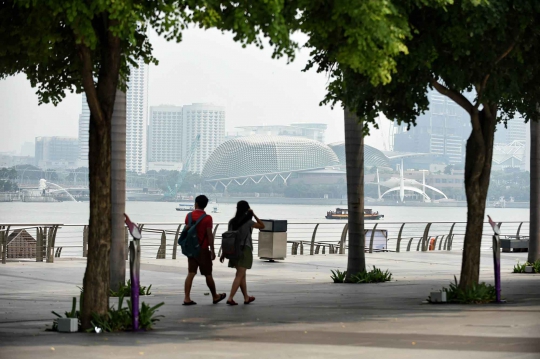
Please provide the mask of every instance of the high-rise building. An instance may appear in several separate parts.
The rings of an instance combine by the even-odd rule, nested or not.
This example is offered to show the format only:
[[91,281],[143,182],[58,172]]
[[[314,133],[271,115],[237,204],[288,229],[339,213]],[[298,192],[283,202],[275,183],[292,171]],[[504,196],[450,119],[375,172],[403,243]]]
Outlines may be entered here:
[[126,155],[126,170],[141,173],[146,172],[147,162],[147,138],[148,86],[148,67],[142,59],[137,60],[138,68],[130,65],[130,76],[126,95],[127,99]]
[[74,137],[63,137],[55,136],[53,137],[36,137],[35,142],[35,160],[37,166],[43,169],[53,168],[55,169],[76,168],[79,156],[78,139]]
[[150,115],[148,131],[148,170],[175,169],[182,169],[182,133],[183,115],[181,106],[163,105],[161,106],[154,106],[150,107]]
[[417,125],[408,130],[406,125],[395,125],[394,140],[393,150],[397,152],[427,153],[446,156],[449,162],[455,164],[464,164],[465,160],[465,145],[471,131],[470,120],[468,114],[459,106],[447,97],[440,94],[434,90],[428,92],[429,103],[429,110],[425,113],[419,116],[416,120]]
[[506,129],[504,123],[498,123],[495,135],[495,143],[510,143],[514,141],[527,141],[529,138],[529,131],[530,127],[529,123],[525,123],[525,120],[520,116],[516,116],[516,117],[508,121],[507,120]]
[[31,156],[32,158],[35,154],[35,142],[24,142],[21,146],[20,156],[25,157]]
[[87,98],[84,92],[82,95],[82,108],[81,113],[79,116],[79,131],[78,135],[79,147],[79,167],[88,167],[89,141],[89,133],[90,111],[87,102]]
[[[147,143],[148,81],[148,67],[141,58],[137,62],[139,67],[137,68],[130,65],[130,75],[126,97],[126,109],[127,113],[126,124],[126,170],[141,173],[146,172],[147,163]],[[79,166],[88,167],[88,154],[90,111],[88,107],[85,94],[83,92],[82,99],[82,109],[79,119],[79,137],[80,150]]]
[[197,103],[183,107],[182,146],[182,151],[183,161],[184,163],[191,150],[194,142],[199,134],[200,138],[198,145],[195,147],[193,155],[187,169],[188,171],[201,174],[206,161],[212,152],[223,142],[225,135],[225,108],[221,106],[216,106],[212,104]]
[[519,168],[526,170],[530,170],[530,124],[525,122],[521,116],[518,116],[508,121],[505,128],[504,122],[497,125],[497,130],[495,134],[495,141],[493,155],[493,170],[500,170],[508,167]]

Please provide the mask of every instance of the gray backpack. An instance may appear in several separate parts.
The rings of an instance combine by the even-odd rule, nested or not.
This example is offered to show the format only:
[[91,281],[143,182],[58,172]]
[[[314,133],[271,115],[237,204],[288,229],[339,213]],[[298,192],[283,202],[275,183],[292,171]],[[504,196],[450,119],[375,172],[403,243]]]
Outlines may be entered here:
[[[235,260],[240,258],[249,235],[249,231],[245,238],[240,238],[240,230],[232,230],[232,228],[229,224],[229,230],[222,234],[222,242],[221,246],[223,255],[225,258]],[[247,224],[250,222],[245,222],[242,226]]]

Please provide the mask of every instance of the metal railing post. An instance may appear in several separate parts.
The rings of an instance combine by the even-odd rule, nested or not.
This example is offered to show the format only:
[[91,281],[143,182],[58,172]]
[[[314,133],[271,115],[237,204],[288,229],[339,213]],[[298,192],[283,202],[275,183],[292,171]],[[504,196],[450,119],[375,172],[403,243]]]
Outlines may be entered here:
[[0,247],[2,258],[1,257],[2,263],[3,264],[7,264],[7,247],[8,243],[9,233],[10,226],[1,226],[0,229],[5,229],[5,231],[2,231],[0,235]]
[[176,231],[174,239],[173,248],[172,259],[177,259],[177,252],[178,240],[181,233],[181,229],[183,224],[179,224]]
[[445,240],[445,235],[441,235],[441,239],[439,243],[439,249],[437,250],[441,250],[443,242],[444,238]]
[[166,234],[164,230],[163,229],[161,236],[161,243],[156,256],[156,259],[165,259],[166,255],[165,250],[166,252]]
[[314,253],[314,244],[317,230],[319,226],[319,223],[317,223],[315,227],[312,235],[311,244],[310,255],[313,255]]
[[89,229],[87,224],[83,228],[83,246],[82,255],[83,257],[87,257],[88,255],[88,233]]
[[400,243],[402,239],[402,237],[401,239],[403,229],[406,223],[403,223],[400,228],[398,235],[396,247],[396,252],[400,253]]
[[43,232],[43,228],[41,227],[36,227],[37,232],[36,249],[36,262],[43,262],[44,249]]
[[407,247],[407,251],[410,251],[410,249],[412,242],[414,238],[411,238],[408,243]]
[[451,246],[451,242],[453,234],[454,226],[455,228],[456,223],[454,222],[451,227],[448,235],[445,242],[444,246],[444,250],[450,250]]
[[348,223],[346,223],[343,229],[340,242],[339,254],[344,254],[345,248],[345,242],[348,230]]
[[376,223],[373,228],[372,231],[370,240],[369,249],[369,253],[372,253],[373,251],[373,242],[375,234],[376,229],[378,225],[378,223]]
[[422,242],[422,251],[427,251],[428,246],[427,245],[428,238],[429,232],[430,226],[431,228],[432,223],[428,223],[426,226],[423,237]]
[[523,224],[523,223],[522,221],[518,227],[516,234],[516,239],[519,240],[520,238],[520,231]]

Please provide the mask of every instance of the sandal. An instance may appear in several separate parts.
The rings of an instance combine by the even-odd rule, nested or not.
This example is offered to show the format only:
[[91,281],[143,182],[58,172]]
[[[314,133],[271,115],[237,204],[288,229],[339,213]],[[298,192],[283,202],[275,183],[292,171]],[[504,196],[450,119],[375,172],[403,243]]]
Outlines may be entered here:
[[196,302],[192,301],[188,302],[185,302],[181,305],[187,306],[194,305],[198,304]]
[[234,301],[234,300],[230,300],[226,302],[227,304],[233,306],[237,305],[239,304]]
[[249,298],[248,296],[248,301],[244,301],[245,306],[246,305],[249,304],[254,301],[255,301],[256,298],[252,296],[250,296]]
[[213,304],[217,304],[218,303],[224,299],[226,298],[226,294],[224,293],[219,294],[220,296],[220,298],[216,300],[213,300]]

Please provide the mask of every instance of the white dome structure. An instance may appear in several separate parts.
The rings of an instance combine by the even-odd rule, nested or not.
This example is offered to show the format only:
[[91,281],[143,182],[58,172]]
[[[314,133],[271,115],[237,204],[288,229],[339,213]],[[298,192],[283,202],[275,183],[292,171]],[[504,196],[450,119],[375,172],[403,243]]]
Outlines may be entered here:
[[308,170],[323,168],[329,166],[337,165],[339,161],[334,151],[326,145],[317,141],[305,138],[284,136],[250,136],[237,138],[225,142],[213,151],[203,168],[202,177],[208,180],[229,179]]

